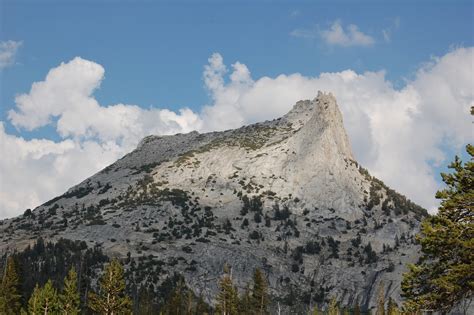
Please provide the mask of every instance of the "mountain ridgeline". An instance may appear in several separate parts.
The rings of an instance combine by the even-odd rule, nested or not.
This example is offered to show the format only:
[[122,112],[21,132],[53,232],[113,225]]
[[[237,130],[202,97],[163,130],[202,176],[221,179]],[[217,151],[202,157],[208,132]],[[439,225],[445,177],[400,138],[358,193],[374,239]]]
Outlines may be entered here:
[[[283,314],[306,313],[312,306],[325,306],[332,297],[344,305],[358,305],[367,310],[375,307],[379,293],[400,303],[400,282],[406,263],[417,261],[419,251],[414,238],[426,211],[374,178],[355,161],[335,98],[331,95],[319,92],[315,100],[298,101],[291,111],[281,118],[222,132],[177,134],[172,136],[150,136],[143,139],[135,150],[65,193],[18,217],[0,222],[0,251],[4,253],[31,249],[37,238],[53,243],[60,241],[80,242],[79,250],[98,249],[108,256],[122,258],[127,274],[127,285],[157,289],[178,275],[193,292],[212,305],[225,264],[230,267],[233,280],[239,290],[244,290],[256,269],[262,270],[268,282],[272,314],[279,304]],[[93,267],[96,260],[88,262]]]

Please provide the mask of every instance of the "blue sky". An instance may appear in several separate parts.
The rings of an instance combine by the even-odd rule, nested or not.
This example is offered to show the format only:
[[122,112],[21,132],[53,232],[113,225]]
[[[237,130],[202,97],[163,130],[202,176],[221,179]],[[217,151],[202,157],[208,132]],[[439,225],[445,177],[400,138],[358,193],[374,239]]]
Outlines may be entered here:
[[[361,71],[386,69],[388,77],[396,83],[412,75],[419,65],[433,56],[443,55],[454,45],[472,46],[473,42],[473,2],[447,1],[422,2],[406,1],[363,1],[356,4],[351,1],[332,1],[315,4],[311,1],[297,2],[267,1],[254,5],[249,2],[219,1],[185,2],[156,4],[146,1],[99,1],[98,5],[91,1],[3,1],[1,39],[6,40],[21,40],[23,44],[17,59],[19,64],[3,72],[1,101],[3,120],[7,109],[14,105],[13,98],[15,94],[28,91],[32,82],[41,80],[50,68],[78,56],[97,62],[106,68],[106,78],[96,96],[102,102],[109,104],[124,102],[177,109],[183,106],[197,107],[209,101],[202,82],[202,66],[212,53],[218,51],[228,60],[238,60],[246,64],[256,77],[298,72],[307,75],[351,69]],[[294,29],[327,28],[335,19],[358,25],[361,30],[378,40],[376,47],[353,47],[342,49],[327,46],[317,40],[289,36]],[[390,44],[383,41],[382,29],[393,29]],[[397,30],[393,25],[396,19],[401,22]]]
[[[408,82],[416,81],[418,71],[434,57],[440,58],[459,48],[474,46],[474,1],[361,1],[356,4],[351,1],[259,1],[255,4],[249,1],[186,1],[153,3],[149,1],[0,1],[0,42],[12,41],[20,43],[13,60],[0,70],[0,117],[7,135],[27,140],[48,139],[57,143],[71,138],[82,149],[84,138],[63,136],[55,123],[60,115],[50,115],[51,123],[29,129],[20,123],[13,124],[9,111],[18,109],[14,95],[29,93],[33,83],[43,81],[49,70],[70,61],[76,56],[102,66],[105,70],[105,76],[93,96],[102,107],[115,104],[135,104],[143,108],[169,109],[173,111],[186,107],[202,118],[204,105],[215,106],[219,101],[219,94],[211,89],[203,79],[204,66],[215,52],[224,58],[228,73],[232,73],[230,65],[238,61],[246,66],[255,82],[266,76],[273,79],[281,75],[301,74],[305,78],[316,78],[323,72],[336,73],[349,69],[358,74],[385,71],[385,77],[380,79],[396,91],[404,88]],[[58,181],[49,192],[41,192],[31,203],[42,201],[61,191],[61,185],[70,185],[90,175],[101,165],[95,164],[76,177]],[[439,131],[445,142],[433,144],[448,156],[460,151],[459,141],[465,140],[465,135],[454,140],[448,133]],[[241,119],[237,124],[250,122],[266,115],[258,115]],[[433,149],[433,156],[426,157],[426,164],[439,159]],[[472,77],[472,60],[468,52],[467,62]],[[226,75],[221,77],[230,87],[231,79]],[[372,162],[369,157],[361,158],[370,166]],[[338,28],[342,29],[343,35],[332,32]],[[380,173],[373,162],[374,173]],[[439,169],[435,167],[431,170],[435,175]],[[124,151],[134,146],[130,143]],[[221,129],[232,125],[212,128]],[[402,184],[393,181],[395,186]]]

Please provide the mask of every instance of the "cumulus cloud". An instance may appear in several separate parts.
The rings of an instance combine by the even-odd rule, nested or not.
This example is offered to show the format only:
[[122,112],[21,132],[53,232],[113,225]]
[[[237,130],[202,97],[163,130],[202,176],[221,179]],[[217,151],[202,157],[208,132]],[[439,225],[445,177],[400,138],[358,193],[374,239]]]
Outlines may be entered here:
[[322,38],[328,45],[335,46],[349,47],[350,46],[372,46],[375,42],[374,38],[360,31],[357,25],[353,24],[348,25],[345,30],[340,20],[335,20],[329,29],[323,30],[320,33]]
[[32,130],[55,122],[58,133],[64,138],[84,139],[95,138],[101,142],[110,141],[121,143],[127,146],[134,145],[137,139],[151,133],[166,134],[184,131],[190,131],[199,127],[199,118],[187,108],[183,109],[177,114],[168,110],[152,109],[144,109],[138,106],[121,104],[106,106],[101,106],[91,94],[99,87],[105,72],[102,66],[96,63],[77,57],[76,58],[49,71],[44,81],[34,83],[29,93],[20,95],[15,98],[16,110],[9,110],[8,117],[14,126]]
[[164,109],[145,109],[135,105],[119,104],[103,106],[92,96],[104,77],[104,69],[96,63],[78,58],[52,69],[43,81],[34,83],[29,92],[16,97],[16,109],[9,112],[9,121],[19,129],[33,130],[49,124],[54,125],[62,140],[56,142],[45,139],[26,140],[6,133],[0,122],[0,149],[5,153],[0,160],[0,218],[18,214],[28,207],[33,207],[63,192],[69,187],[111,163],[134,148],[141,138],[150,134],[169,134],[194,130],[206,131],[233,128],[249,123],[278,117],[286,113],[297,100],[314,98],[318,90],[330,91],[337,97],[356,158],[375,175],[391,186],[427,208],[435,208],[434,193],[438,187],[431,165],[446,160],[445,150],[457,149],[472,138],[469,110],[474,104],[472,65],[474,61],[474,48],[459,48],[422,66],[413,79],[400,89],[395,89],[383,71],[360,73],[349,70],[311,77],[295,74],[254,79],[245,64],[236,61],[228,70],[220,54],[213,54],[204,69],[203,77],[211,102],[203,107],[199,113],[184,108],[177,113]]
[[22,42],[20,41],[15,41],[9,40],[7,41],[1,41],[0,44],[0,70],[14,64],[16,55],[18,50],[22,44]]
[[[358,26],[354,24],[351,24],[344,28],[341,20],[335,20],[328,29],[322,29],[318,26],[311,28],[304,28],[296,29],[290,32],[290,36],[309,39],[321,38],[327,45],[332,46],[348,47],[355,46],[371,46],[375,43],[375,39],[359,30]],[[386,29],[387,36],[389,36],[389,31]]]

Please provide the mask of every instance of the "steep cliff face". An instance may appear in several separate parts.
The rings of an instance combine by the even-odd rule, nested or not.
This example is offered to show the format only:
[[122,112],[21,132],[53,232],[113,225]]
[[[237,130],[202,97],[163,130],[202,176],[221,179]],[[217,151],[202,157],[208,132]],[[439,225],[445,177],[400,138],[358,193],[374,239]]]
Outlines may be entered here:
[[[150,136],[142,140],[134,151],[60,196],[35,209],[33,214],[3,221],[0,227],[0,251],[24,247],[38,236],[48,239],[68,238],[87,241],[91,245],[100,244],[109,255],[159,262],[158,278],[162,279],[175,272],[182,273],[191,289],[211,300],[217,290],[217,280],[225,263],[230,265],[238,287],[243,288],[256,267],[264,270],[269,280],[271,293],[288,312],[303,312],[309,305],[322,304],[331,297],[336,297],[344,304],[358,304],[373,308],[379,288],[383,287],[386,296],[399,301],[399,284],[405,264],[417,260],[417,249],[413,242],[413,236],[425,211],[369,175],[354,159],[335,97],[320,92],[315,99],[298,102],[289,113],[278,119],[223,132],[178,134],[173,136]],[[142,282],[158,280],[145,276]]]

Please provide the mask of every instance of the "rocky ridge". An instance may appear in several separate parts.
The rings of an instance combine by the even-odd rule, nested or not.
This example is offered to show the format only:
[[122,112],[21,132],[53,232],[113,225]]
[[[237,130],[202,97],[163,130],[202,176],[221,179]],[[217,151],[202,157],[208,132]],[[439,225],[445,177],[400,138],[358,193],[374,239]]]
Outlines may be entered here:
[[40,236],[48,240],[63,238],[86,241],[90,246],[100,245],[109,255],[129,258],[148,265],[141,282],[155,283],[176,272],[182,273],[191,288],[211,301],[217,289],[217,282],[225,263],[229,264],[238,287],[243,289],[256,267],[262,269],[268,277],[271,295],[288,313],[304,312],[310,305],[323,304],[335,295],[342,304],[359,304],[369,309],[375,306],[378,289],[382,286],[386,296],[400,302],[400,279],[406,263],[416,261],[418,254],[414,240],[420,221],[426,212],[373,177],[355,161],[336,100],[332,95],[319,92],[315,100],[298,101],[289,113],[278,119],[255,124],[232,130],[202,134],[195,132],[170,136],[149,136],[142,140],[136,150],[54,199],[21,216],[0,222],[0,252],[24,248]]

